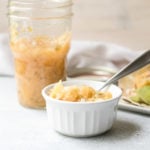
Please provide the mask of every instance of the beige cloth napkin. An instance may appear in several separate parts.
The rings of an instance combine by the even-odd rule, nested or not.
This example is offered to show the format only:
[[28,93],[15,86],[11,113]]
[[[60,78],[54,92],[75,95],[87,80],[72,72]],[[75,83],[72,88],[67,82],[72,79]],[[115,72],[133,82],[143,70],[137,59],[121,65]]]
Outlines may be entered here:
[[[102,66],[109,67],[115,69],[119,69],[132,60],[140,54],[139,52],[136,52],[124,47],[117,45],[109,43],[102,42],[82,41],[73,41],[71,45],[71,49],[68,55],[67,68],[68,72],[72,72],[70,71],[77,69],[75,68],[92,67],[97,67]],[[14,74],[13,63],[13,58],[9,45],[9,38],[7,34],[1,34],[0,37],[0,75],[12,75]]]
[[67,67],[69,72],[78,68],[92,68],[107,67],[112,69],[113,70],[117,70],[121,68],[134,59],[143,52],[136,51],[136,52],[125,47],[124,47],[110,43],[103,42],[79,41],[72,43],[72,46],[68,56],[68,65]]

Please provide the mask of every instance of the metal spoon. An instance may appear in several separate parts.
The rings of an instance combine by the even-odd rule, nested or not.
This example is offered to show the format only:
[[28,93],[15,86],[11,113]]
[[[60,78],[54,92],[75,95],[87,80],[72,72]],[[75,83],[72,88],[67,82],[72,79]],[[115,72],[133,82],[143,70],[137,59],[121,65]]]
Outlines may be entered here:
[[137,58],[130,63],[126,66],[123,68],[109,79],[100,87],[98,91],[102,90],[102,89],[110,84],[115,82],[121,78],[141,68],[150,63],[150,50],[147,50],[147,51]]

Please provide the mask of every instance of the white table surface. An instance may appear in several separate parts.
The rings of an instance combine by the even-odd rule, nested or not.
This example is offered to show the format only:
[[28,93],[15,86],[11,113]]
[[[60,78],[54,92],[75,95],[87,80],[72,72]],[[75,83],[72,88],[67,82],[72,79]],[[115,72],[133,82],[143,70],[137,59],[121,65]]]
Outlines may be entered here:
[[73,138],[64,136],[54,131],[48,127],[46,112],[45,110],[40,110],[28,109],[24,108],[18,104],[16,91],[16,87],[14,78],[0,77],[0,150],[71,150],[131,150],[150,150],[150,117],[145,115],[138,114],[130,112],[126,112],[119,110],[118,111],[117,119],[111,130],[104,134],[96,137],[86,138]]

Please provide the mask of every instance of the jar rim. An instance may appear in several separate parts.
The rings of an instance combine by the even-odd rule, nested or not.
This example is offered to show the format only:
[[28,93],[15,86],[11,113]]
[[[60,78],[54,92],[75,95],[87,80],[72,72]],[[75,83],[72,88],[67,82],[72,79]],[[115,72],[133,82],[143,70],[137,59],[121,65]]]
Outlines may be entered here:
[[25,0],[9,0],[8,7],[10,8],[15,6],[15,7],[19,6],[20,7],[22,6],[24,8],[29,8],[33,6],[36,6],[36,8],[50,9],[54,9],[59,8],[72,6],[73,4],[72,0],[67,0],[61,1],[63,0],[59,1],[55,0],[56,1],[52,0],[48,1],[49,0],[43,1],[41,1],[41,0],[37,2],[37,0],[27,0],[29,1]]
[[[28,1],[22,0],[9,0],[8,7],[8,14],[7,14],[10,18],[14,17],[12,18],[35,20],[39,20],[56,19],[67,18],[73,16],[72,10],[72,6],[73,4],[72,0],[64,0],[64,2],[59,2],[59,3],[52,0],[53,1],[46,0],[47,3],[43,3],[41,0],[36,3],[35,4],[35,0],[27,0]],[[30,1],[30,3],[28,2]]]

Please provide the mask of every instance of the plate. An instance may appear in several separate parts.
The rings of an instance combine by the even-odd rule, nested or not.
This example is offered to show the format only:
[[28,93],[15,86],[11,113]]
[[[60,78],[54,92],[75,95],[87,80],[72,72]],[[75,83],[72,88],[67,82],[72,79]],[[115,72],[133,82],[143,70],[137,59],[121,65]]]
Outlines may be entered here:
[[135,105],[122,99],[119,101],[119,106],[118,104],[119,108],[120,109],[130,111],[144,114],[150,115],[150,107],[148,106],[141,106]]

